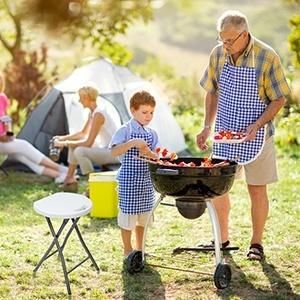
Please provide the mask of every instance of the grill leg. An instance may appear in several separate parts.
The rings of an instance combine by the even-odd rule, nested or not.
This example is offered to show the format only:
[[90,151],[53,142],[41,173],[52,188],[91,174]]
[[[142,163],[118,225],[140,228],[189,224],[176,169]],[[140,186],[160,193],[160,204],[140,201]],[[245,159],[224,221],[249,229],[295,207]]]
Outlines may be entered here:
[[217,216],[215,209],[211,201],[212,200],[206,200],[206,204],[208,209],[208,211],[212,225],[212,227],[214,238],[215,243],[214,244],[215,250],[215,254],[216,266],[220,263],[222,262],[222,256],[220,248],[221,248],[221,238],[219,222]]

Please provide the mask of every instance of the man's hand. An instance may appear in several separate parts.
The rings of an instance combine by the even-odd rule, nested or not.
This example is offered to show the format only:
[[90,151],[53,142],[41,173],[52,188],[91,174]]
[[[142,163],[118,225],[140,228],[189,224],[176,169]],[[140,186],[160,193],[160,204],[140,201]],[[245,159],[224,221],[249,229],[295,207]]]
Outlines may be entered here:
[[207,140],[210,134],[210,128],[205,128],[198,134],[197,134],[196,138],[196,142],[200,150],[205,151],[208,149],[208,145],[206,144],[206,140]]
[[256,122],[252,124],[247,127],[246,131],[247,137],[246,135],[245,141],[250,141],[255,139],[256,137],[257,132],[260,128],[260,125]]

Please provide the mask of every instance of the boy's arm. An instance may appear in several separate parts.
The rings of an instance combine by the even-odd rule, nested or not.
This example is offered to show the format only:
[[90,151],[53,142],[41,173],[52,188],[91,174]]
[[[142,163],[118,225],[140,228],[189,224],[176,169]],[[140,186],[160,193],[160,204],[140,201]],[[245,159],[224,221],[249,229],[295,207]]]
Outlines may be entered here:
[[[124,143],[118,144],[116,145],[112,145],[111,149],[111,153],[113,157],[119,156],[123,154],[129,150],[133,147],[135,147],[139,149],[140,154],[151,157],[153,156],[153,153],[148,146],[145,140],[141,139],[130,139],[130,140]],[[155,157],[152,158],[157,158],[155,153]]]

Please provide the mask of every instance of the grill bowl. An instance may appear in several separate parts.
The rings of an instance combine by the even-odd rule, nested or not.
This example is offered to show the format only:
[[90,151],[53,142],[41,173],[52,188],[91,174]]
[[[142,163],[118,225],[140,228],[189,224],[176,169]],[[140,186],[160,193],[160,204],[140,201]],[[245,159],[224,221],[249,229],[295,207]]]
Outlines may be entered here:
[[194,199],[186,198],[179,198],[177,199],[176,200],[176,206],[179,213],[184,217],[188,219],[195,219],[201,216],[205,211],[206,207],[206,203],[203,201],[198,201]]
[[[193,201],[201,201],[221,195],[229,191],[233,184],[235,175],[237,168],[237,164],[233,162],[226,166],[222,166],[209,168],[205,167],[190,167],[170,166],[160,165],[155,163],[149,162],[149,168],[152,181],[156,191],[164,195],[174,196],[178,199],[182,198],[187,200],[193,198]],[[172,162],[177,164],[181,162],[189,163],[192,162],[199,166],[204,159],[195,157],[181,157]],[[215,159],[211,160],[214,164],[222,162],[224,160]]]

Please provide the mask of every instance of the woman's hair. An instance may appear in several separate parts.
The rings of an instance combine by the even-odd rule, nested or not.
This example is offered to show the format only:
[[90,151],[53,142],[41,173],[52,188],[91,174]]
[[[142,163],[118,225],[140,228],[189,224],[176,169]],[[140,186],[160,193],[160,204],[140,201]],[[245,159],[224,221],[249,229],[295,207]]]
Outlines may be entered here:
[[137,92],[131,97],[130,102],[130,108],[132,108],[135,110],[140,109],[138,108],[142,105],[148,105],[154,107],[155,107],[156,103],[156,102],[153,96],[149,93],[145,91],[139,91],[141,92]]
[[239,32],[245,31],[249,31],[249,27],[247,17],[239,11],[235,10],[226,10],[220,17],[217,22],[217,28],[218,32],[221,32],[225,30],[230,27],[232,27],[236,28]]
[[5,88],[5,78],[3,73],[1,71],[0,74],[0,92],[4,92]]
[[85,86],[87,87],[81,87],[78,91],[79,94],[88,96],[90,100],[95,101],[96,101],[99,94],[98,90],[90,86]]

